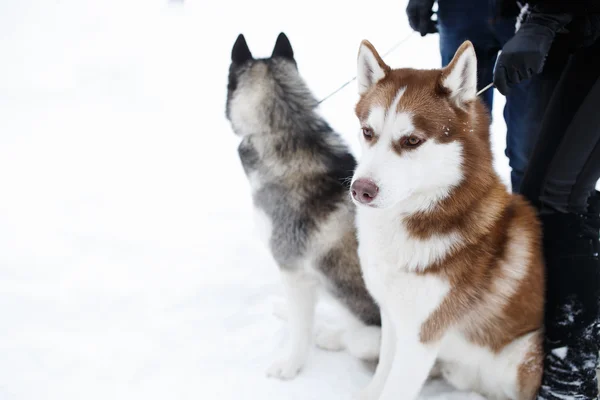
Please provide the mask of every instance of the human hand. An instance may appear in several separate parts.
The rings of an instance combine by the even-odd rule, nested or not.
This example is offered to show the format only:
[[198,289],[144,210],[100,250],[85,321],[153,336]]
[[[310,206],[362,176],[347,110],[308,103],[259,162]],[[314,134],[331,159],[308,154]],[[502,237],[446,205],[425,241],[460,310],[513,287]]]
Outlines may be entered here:
[[409,0],[409,2],[406,10],[410,25],[412,29],[418,32],[423,36],[427,35],[429,33],[434,33],[438,32],[436,21],[432,20],[433,10],[432,10],[435,0]]
[[567,24],[573,17],[568,14],[548,14],[532,13],[512,39],[505,44],[497,61],[494,73],[494,84],[499,91],[505,95],[509,92],[511,88],[523,81],[529,79],[543,70],[546,58],[549,52],[557,32]]

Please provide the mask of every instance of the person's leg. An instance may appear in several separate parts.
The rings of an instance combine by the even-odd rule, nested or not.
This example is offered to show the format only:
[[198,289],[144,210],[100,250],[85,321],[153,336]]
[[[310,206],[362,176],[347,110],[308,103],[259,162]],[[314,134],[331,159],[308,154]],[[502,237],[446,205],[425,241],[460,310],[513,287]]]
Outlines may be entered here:
[[548,55],[545,67],[542,73],[533,77],[530,83],[530,107],[525,113],[530,123],[535,123],[535,118],[540,120],[535,146],[531,154],[527,169],[521,185],[521,193],[533,204],[539,209],[541,206],[540,202],[541,188],[545,180],[549,165],[560,144],[573,117],[593,84],[596,72],[582,64],[570,55],[568,39],[560,36]]
[[507,128],[506,145],[505,155],[507,156],[511,170],[511,188],[514,193],[519,193],[521,188],[521,183],[529,162],[529,158],[535,144],[539,130],[539,126],[540,116],[535,117],[536,112],[532,105],[532,99],[535,95],[535,85],[530,81],[525,81],[513,88],[506,98],[506,102],[503,113]]
[[[547,181],[542,187],[543,194],[541,199],[547,278],[547,296],[545,320],[546,330],[546,352],[545,372],[540,397],[545,399],[566,398],[596,398],[598,394],[595,370],[598,364],[600,277],[598,214],[593,215],[593,199],[588,199],[600,174],[600,118],[597,112],[589,115],[588,110],[597,107],[600,101],[600,80],[583,103],[558,150],[549,171]],[[573,128],[588,135],[572,135]],[[585,215],[587,204],[589,200],[591,213]],[[581,151],[578,156],[570,157],[574,151]],[[573,182],[573,171],[580,171]],[[569,184],[571,188],[569,195],[564,191]],[[585,143],[589,144],[591,148],[580,147]],[[572,210],[568,212],[558,212],[557,210]],[[595,144],[590,143],[595,136]]]
[[547,287],[545,318],[545,360],[543,381],[538,398],[549,400],[569,398],[576,399],[597,399],[598,393],[595,369],[598,363],[598,325],[600,293],[600,262],[598,258],[598,230],[584,214],[588,211],[588,199],[600,174],[600,113],[596,112],[600,99],[600,41],[596,47],[579,50],[566,65],[549,101],[536,146],[523,182],[523,192],[538,206],[543,226]]
[[[512,192],[521,194],[524,186],[528,186],[522,182],[528,170],[533,151],[536,146],[542,123],[550,99],[558,82],[562,68],[567,62],[568,58],[567,54],[556,54],[558,59],[556,65],[561,65],[561,71],[557,71],[557,67],[551,67],[541,75],[535,76],[530,80],[523,82],[515,87],[506,98],[506,104],[504,110],[504,116],[507,127],[507,145],[505,154],[508,158],[511,169],[511,176]],[[532,176],[531,171],[527,176]]]
[[[489,2],[485,1],[474,2],[465,0],[446,0],[438,2],[438,26],[440,38],[440,49],[443,67],[451,61],[460,45],[466,40],[470,40],[474,46],[477,58],[478,84],[478,91],[492,82],[495,58],[499,50],[499,46],[492,35],[488,21],[491,14]],[[493,90],[487,90],[481,97],[490,111],[493,104]]]
[[[514,87],[506,97],[506,102],[503,113],[507,128],[506,147],[505,153],[508,159],[511,170],[511,183],[512,191],[516,193],[520,192],[521,183],[526,170],[531,153],[536,142],[540,123],[542,119],[545,105],[542,107],[539,101],[540,98],[548,97],[554,87],[546,83],[541,85],[531,81],[525,81]],[[497,18],[491,24],[495,36],[501,47],[505,45],[515,34],[516,18]]]
[[587,212],[589,198],[593,192],[597,181],[600,176],[600,145],[598,141],[600,133],[600,81],[596,80],[569,125],[563,139],[558,147],[550,165],[540,194],[540,202],[542,206],[542,212],[554,212],[583,214]]

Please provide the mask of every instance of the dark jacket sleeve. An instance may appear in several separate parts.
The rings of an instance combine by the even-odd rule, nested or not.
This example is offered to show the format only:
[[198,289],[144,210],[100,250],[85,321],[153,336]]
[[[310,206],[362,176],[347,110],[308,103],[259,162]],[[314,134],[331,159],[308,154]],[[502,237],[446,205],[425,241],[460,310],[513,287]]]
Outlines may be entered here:
[[600,0],[527,0],[530,7],[529,12],[544,14],[568,14],[572,16],[572,21],[565,27],[568,33],[570,42],[573,48],[586,47],[591,45],[600,39]]
[[600,13],[600,0],[529,0],[528,2],[533,9],[540,12],[553,13],[570,13],[576,15],[584,15]]
[[520,13],[520,8],[517,0],[490,0],[494,2],[495,8],[496,16],[503,18],[513,18],[517,17]]

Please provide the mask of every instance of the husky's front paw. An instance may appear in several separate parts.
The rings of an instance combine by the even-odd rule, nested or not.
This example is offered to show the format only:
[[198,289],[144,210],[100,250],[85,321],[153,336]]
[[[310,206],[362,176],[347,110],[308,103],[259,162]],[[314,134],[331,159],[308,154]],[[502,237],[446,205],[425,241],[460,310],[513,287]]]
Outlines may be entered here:
[[273,363],[267,371],[267,376],[273,378],[284,380],[290,380],[296,377],[302,368],[304,363],[302,360],[291,358],[277,361]]
[[343,332],[341,329],[337,329],[329,327],[322,328],[316,333],[315,342],[318,347],[324,350],[331,351],[340,351],[344,349],[343,339],[342,341]]

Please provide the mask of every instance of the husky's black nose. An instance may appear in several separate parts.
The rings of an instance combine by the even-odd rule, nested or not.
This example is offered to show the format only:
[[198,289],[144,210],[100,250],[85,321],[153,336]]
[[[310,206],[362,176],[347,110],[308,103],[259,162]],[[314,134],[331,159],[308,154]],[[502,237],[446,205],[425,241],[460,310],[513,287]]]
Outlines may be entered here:
[[352,184],[351,189],[353,198],[357,201],[363,204],[367,204],[372,202],[377,195],[379,188],[375,183],[368,179],[361,178],[357,180]]

